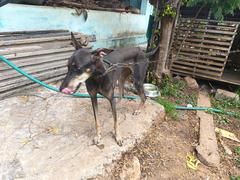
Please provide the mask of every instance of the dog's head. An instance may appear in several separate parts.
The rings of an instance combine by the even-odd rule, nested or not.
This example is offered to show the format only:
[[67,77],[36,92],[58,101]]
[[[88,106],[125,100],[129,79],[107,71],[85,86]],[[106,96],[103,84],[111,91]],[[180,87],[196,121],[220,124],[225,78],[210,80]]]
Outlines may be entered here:
[[[84,82],[93,75],[100,72],[98,72],[100,68],[98,68],[102,65],[101,58],[105,55],[106,55],[102,49],[98,49],[94,51],[92,51],[89,49],[82,49],[80,44],[74,45],[77,50],[74,53],[70,58],[68,62],[68,70],[67,74],[62,83],[60,87],[60,91],[67,94],[71,94],[75,93],[83,82]],[[74,37],[72,33],[73,43],[77,43],[76,39]]]

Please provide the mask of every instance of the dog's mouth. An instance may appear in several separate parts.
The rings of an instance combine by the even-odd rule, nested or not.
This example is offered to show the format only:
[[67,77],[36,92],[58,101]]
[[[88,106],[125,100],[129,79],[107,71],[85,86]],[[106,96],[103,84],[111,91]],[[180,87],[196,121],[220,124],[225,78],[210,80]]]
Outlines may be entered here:
[[60,91],[63,93],[68,94],[73,94],[78,90],[82,83],[86,81],[90,76],[90,74],[88,73],[84,73],[80,75],[78,75],[76,76],[69,81],[65,87],[60,87]]
[[69,94],[74,94],[76,91],[70,88],[65,88],[61,90],[62,93]]
[[67,87],[62,89],[61,92],[67,94],[72,94],[76,93],[80,86],[81,86],[81,82],[76,88],[71,87]]

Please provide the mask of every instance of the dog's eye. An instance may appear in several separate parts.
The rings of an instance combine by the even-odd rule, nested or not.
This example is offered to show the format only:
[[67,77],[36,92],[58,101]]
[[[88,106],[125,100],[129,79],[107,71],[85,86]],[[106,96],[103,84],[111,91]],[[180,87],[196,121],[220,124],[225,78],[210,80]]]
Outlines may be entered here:
[[87,73],[91,72],[91,70],[92,69],[88,68],[85,70]]

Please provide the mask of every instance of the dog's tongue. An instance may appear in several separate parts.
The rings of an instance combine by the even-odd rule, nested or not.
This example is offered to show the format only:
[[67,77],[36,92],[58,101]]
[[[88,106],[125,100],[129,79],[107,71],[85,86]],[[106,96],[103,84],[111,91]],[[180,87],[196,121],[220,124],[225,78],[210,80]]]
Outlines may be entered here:
[[72,94],[74,91],[72,89],[68,88],[64,88],[64,90],[63,88],[61,92],[65,93],[66,94]]

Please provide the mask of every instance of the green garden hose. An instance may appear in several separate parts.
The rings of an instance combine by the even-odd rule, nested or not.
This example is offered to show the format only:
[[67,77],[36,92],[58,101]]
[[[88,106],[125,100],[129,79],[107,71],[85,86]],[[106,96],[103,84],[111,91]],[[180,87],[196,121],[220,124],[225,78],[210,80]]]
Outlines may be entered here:
[[237,116],[237,114],[233,112],[227,112],[214,108],[200,107],[190,107],[180,106],[176,106],[174,107],[178,110],[200,110],[212,112],[224,114],[232,116]]
[[[40,85],[44,87],[53,91],[59,92],[59,89],[49,85],[44,82],[41,81],[24,71],[18,67],[13,63],[4,57],[2,56],[0,56],[0,60],[2,61],[15,70],[19,73],[26,77],[32,81],[39,84]],[[72,96],[84,98],[90,98],[90,95],[88,94],[79,93],[70,94],[72,95]],[[131,99],[136,99],[139,97],[135,96],[125,96],[122,98]],[[100,95],[96,96],[99,98],[103,98],[104,97]]]
[[[15,70],[19,73],[26,77],[32,81],[39,84],[40,85],[50,90],[54,91],[59,92],[59,89],[49,85],[44,82],[41,81],[24,71],[18,67],[13,63],[4,57],[2,56],[0,56],[0,60],[5,63],[9,66]],[[231,112],[225,112],[221,110],[213,108],[199,107],[190,107],[180,106],[176,106],[174,107],[178,110],[201,110],[213,112],[226,114],[228,115],[235,116],[236,114],[237,113]],[[90,98],[90,95],[88,94],[79,93],[70,94],[72,95],[72,96],[84,98]],[[134,100],[139,98],[136,96],[124,96],[123,98]],[[96,96],[99,98],[103,98],[104,97],[100,95]]]

